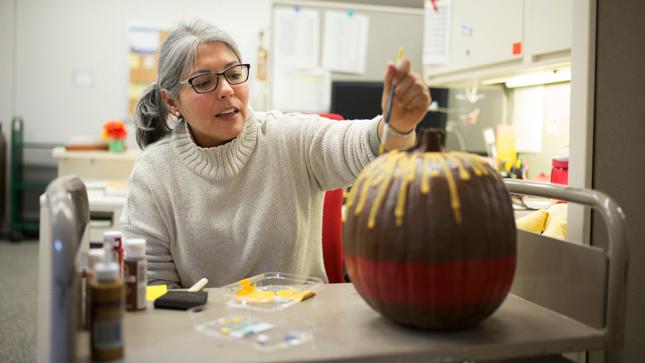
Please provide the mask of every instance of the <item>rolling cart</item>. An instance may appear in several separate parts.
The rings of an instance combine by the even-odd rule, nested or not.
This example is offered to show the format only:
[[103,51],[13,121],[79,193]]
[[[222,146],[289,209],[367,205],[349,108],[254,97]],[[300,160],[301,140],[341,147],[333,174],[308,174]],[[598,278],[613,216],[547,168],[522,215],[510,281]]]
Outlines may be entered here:
[[[629,253],[626,238],[624,213],[614,200],[603,193],[595,190],[575,188],[551,184],[512,179],[503,179],[509,193],[542,197],[576,203],[580,205],[591,207],[601,215],[608,232],[608,249],[604,250],[600,248],[556,239],[524,231],[518,229],[517,269],[511,293],[517,296],[581,323],[588,327],[590,335],[595,335],[600,338],[600,346],[587,346],[585,351],[604,351],[604,362],[623,362],[624,328],[628,257]],[[574,340],[565,343],[574,345]]]

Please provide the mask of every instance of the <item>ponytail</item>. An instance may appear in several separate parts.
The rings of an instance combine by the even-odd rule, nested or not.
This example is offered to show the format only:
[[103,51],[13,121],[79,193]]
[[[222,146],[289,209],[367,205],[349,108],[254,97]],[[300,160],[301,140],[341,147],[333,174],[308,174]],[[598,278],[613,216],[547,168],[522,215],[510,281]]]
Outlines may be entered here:
[[148,145],[157,141],[172,131],[167,123],[168,111],[164,103],[161,98],[160,89],[158,83],[152,83],[144,92],[137,104],[135,113],[136,133],[136,142],[142,150]]

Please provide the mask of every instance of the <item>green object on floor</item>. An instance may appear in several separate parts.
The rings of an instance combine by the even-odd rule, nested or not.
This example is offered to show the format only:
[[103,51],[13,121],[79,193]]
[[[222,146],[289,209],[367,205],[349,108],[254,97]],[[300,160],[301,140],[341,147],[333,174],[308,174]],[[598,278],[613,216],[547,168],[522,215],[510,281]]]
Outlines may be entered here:
[[[10,172],[10,201],[9,218],[9,240],[14,242],[22,240],[24,231],[38,231],[39,227],[39,217],[24,217],[23,195],[30,191],[35,192],[38,197],[43,193],[50,180],[25,180],[24,169],[23,154],[25,149],[52,149],[55,147],[62,146],[62,144],[47,143],[29,143],[24,141],[24,122],[21,117],[17,116],[12,118],[11,141]],[[39,201],[35,202],[39,205]]]

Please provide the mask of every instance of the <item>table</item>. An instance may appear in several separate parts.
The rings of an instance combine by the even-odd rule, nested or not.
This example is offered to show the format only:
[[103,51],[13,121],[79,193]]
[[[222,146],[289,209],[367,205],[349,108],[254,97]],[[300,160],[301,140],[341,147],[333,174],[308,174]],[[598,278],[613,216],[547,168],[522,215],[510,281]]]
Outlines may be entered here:
[[[424,331],[402,327],[387,320],[365,303],[351,284],[326,284],[321,287],[314,298],[280,311],[271,313],[278,319],[302,319],[312,323],[314,340],[303,345],[270,352],[259,351],[248,344],[204,335],[195,331],[187,312],[155,309],[150,305],[143,312],[126,312],[124,322],[125,362],[248,362],[262,362],[353,361],[361,362],[423,361],[478,360],[543,355],[577,351],[602,349],[604,340],[602,332],[510,294],[499,310],[477,327],[466,331],[442,333]],[[208,289],[210,305],[227,314],[223,296],[219,289]],[[79,362],[89,362],[89,333],[83,332],[79,340]],[[252,315],[255,311],[244,309],[235,309],[238,313]]]

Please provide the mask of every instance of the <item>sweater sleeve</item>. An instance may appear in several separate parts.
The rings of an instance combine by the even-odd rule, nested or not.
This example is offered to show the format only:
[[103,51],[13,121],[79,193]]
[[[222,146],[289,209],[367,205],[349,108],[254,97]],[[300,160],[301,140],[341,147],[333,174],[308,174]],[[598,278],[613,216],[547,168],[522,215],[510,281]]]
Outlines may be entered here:
[[363,168],[378,155],[378,144],[377,129],[380,116],[370,120],[356,120],[334,121],[313,115],[301,115],[300,117],[308,118],[301,124],[306,125],[301,140],[305,161],[310,174],[323,191],[347,186],[354,182]]
[[[148,265],[147,279],[149,285],[167,284],[169,288],[180,288],[180,282],[170,248],[170,235],[157,200],[145,180],[154,180],[153,176],[144,174],[141,168],[136,167],[130,177],[127,200],[120,221],[121,227],[127,239],[137,237],[146,239],[146,254]],[[138,159],[138,163],[143,161]]]

